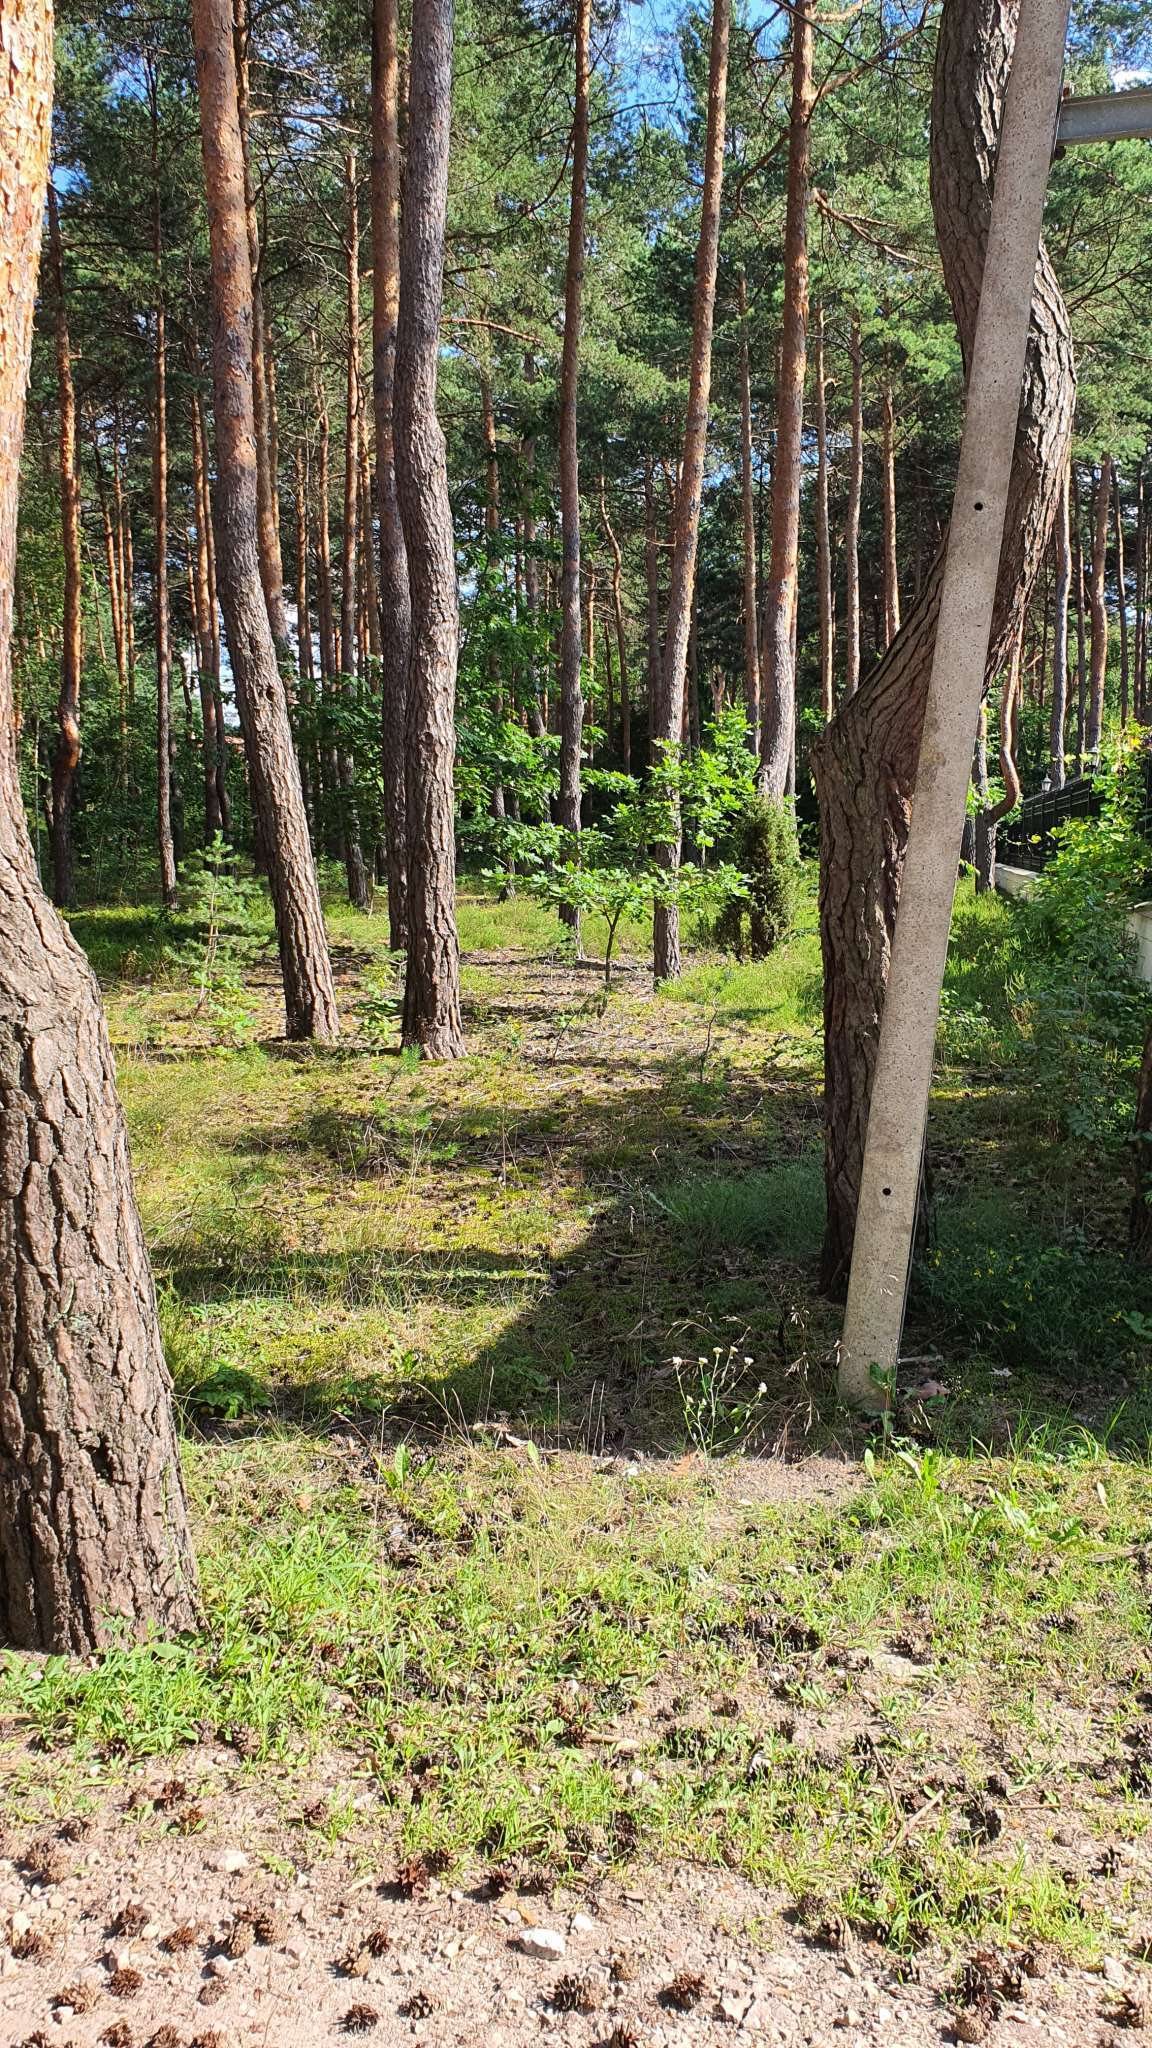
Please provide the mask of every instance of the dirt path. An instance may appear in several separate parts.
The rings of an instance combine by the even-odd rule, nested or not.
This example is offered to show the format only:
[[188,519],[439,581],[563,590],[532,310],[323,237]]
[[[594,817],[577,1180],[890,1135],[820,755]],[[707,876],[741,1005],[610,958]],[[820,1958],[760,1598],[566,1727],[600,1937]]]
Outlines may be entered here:
[[126,1802],[143,1825],[126,1824],[124,1789],[98,1796],[89,1819],[28,1843],[0,1863],[0,1909],[9,1938],[0,1961],[0,2030],[8,2044],[125,2048],[309,2048],[341,2037],[514,2048],[548,2036],[580,2048],[760,2043],[812,2048],[918,2048],[952,2038],[1084,2048],[1110,2041],[1136,1975],[1115,1961],[1100,1976],[1055,1969],[1021,1981],[982,2033],[977,2004],[956,2034],[937,1972],[903,1983],[891,1959],[863,1944],[839,1953],[801,1938],[762,1891],[725,1872],[644,1868],[583,1892],[542,1895],[497,1882],[470,1892],[450,1890],[416,1869],[415,1897],[337,1848],[288,1880],[288,1844],[271,1804],[247,1787],[234,1754],[207,1751],[182,1767],[231,1771],[236,1782],[208,1809],[184,1819],[204,1831],[189,1836],[157,1831],[183,1787],[159,1781],[155,1764],[132,1774]]

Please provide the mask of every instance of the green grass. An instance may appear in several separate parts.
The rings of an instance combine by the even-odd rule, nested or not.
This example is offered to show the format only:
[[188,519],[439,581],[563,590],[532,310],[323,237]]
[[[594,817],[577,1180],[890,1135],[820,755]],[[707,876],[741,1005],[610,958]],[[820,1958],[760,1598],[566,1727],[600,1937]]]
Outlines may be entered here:
[[[1127,1790],[1125,1735],[1140,1719],[1129,1679],[1147,1650],[1147,1604],[1130,1540],[1148,1535],[1144,1479],[1088,1455],[1086,1439],[1070,1434],[997,1461],[912,1453],[885,1459],[838,1504],[750,1507],[738,1503],[735,1467],[595,1475],[586,1464],[461,1451],[381,1457],[367,1478],[337,1456],[283,1440],[191,1450],[188,1466],[201,1521],[207,1618],[203,1639],[110,1654],[90,1669],[55,1658],[38,1670],[10,1658],[4,1692],[51,1744],[112,1757],[173,1753],[208,1729],[275,1763],[290,1807],[293,1775],[334,1742],[377,1789],[380,1808],[360,1844],[444,1850],[462,1873],[511,1855],[574,1874],[636,1855],[680,1855],[737,1867],[811,1910],[841,1910],[900,1951],[1008,1931],[1091,1954],[1105,1929],[1103,1910],[1060,1875],[1048,1838],[1073,1809],[1125,1840],[1144,1834],[1147,1802]],[[1004,1840],[989,1849],[971,1838],[964,1807],[993,1766],[1021,1788]],[[1061,1761],[1071,1717],[1096,1713],[1096,1782],[1080,1756]],[[957,1778],[950,1801],[927,1806],[924,1781],[946,1764]],[[393,1565],[383,1535],[400,1517],[411,1561]],[[1114,1725],[1098,1727],[1103,1698],[1113,1701]]]
[[[542,907],[466,891],[460,906],[469,1058],[441,1069],[402,1058],[356,1006],[389,977],[386,920],[328,903],[347,1039],[334,1051],[284,1050],[271,947],[246,970],[244,1041],[228,1017],[196,1018],[187,960],[197,935],[140,909],[87,910],[74,921],[104,980],[199,1530],[206,1610],[202,1635],[78,1665],[6,1661],[3,1702],[50,1742],[52,1756],[14,1762],[7,1798],[24,1813],[61,1797],[95,1755],[114,1778],[135,1757],[172,1753],[209,1731],[239,1736],[292,1814],[311,1759],[336,1751],[343,1775],[372,1787],[371,1811],[336,1802],[319,1831],[361,1857],[443,1847],[462,1871],[511,1855],[577,1876],[638,1854],[737,1866],[813,1921],[838,1912],[901,1952],[1012,1934],[1091,1956],[1141,1904],[1137,1888],[1069,1871],[1053,1838],[1072,1814],[1096,1842],[1137,1841],[1152,1813],[1139,1762],[1149,1618],[1144,1584],[1151,1330],[1142,1282],[1116,1256],[1127,1189],[1107,1146],[1064,1144],[1008,1059],[1018,1029],[1005,990],[1017,934],[1009,905],[961,900],[931,1128],[937,1219],[911,1298],[911,1375],[944,1382],[823,1499],[791,1496],[772,1465],[688,1456],[693,1444],[861,1453],[865,1442],[834,1410],[831,1362],[840,1313],[814,1287],[821,1209],[818,947],[813,919],[770,961],[739,964],[697,951],[678,987],[652,992],[644,930],[623,934],[620,982],[608,1000]],[[1012,1782],[1000,1838],[982,1843],[971,1823],[990,1774]],[[535,1448],[512,1457],[476,1444],[505,1417]],[[387,1534],[399,1518],[414,1555],[397,1566]]]

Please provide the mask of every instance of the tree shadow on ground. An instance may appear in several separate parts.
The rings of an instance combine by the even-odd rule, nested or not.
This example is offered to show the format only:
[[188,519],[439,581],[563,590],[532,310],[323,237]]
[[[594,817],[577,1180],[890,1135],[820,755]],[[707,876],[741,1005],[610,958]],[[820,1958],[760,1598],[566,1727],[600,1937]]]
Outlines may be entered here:
[[[355,1367],[318,1387],[271,1385],[280,1420],[314,1428],[353,1417],[375,1440],[500,1430],[596,1452],[756,1451],[794,1459],[818,1451],[858,1456],[869,1431],[836,1412],[833,1365],[840,1310],[819,1295],[814,1271],[823,1215],[818,1110],[809,1079],[720,1075],[700,1080],[680,1053],[650,1057],[640,1083],[606,1060],[613,1084],[509,1110],[475,1101],[440,1106],[433,1135],[420,1130],[418,1173],[447,1178],[452,1241],[293,1250],[273,1241],[190,1242],[158,1248],[169,1284],[183,1303],[202,1307],[247,1294],[307,1311],[384,1312],[400,1334],[400,1358]],[[942,1227],[912,1288],[901,1434],[958,1448],[1006,1448],[1023,1434],[1079,1431],[1130,1456],[1144,1456],[1152,1427],[1136,1336],[1125,1335],[1123,1300],[1081,1299],[1094,1260],[1019,1210],[1016,1236],[1000,1210],[980,1218],[962,1186],[941,1189]],[[239,1157],[319,1157],[352,1186],[404,1186],[413,1169],[413,1133],[399,1112],[312,1105],[290,1126],[262,1124],[230,1140]],[[559,1255],[541,1235],[498,1246],[470,1232],[467,1209],[559,1187],[579,1193],[593,1220]],[[432,1344],[405,1350],[404,1330],[439,1316]],[[985,1098],[980,1109],[1011,1143],[1002,1105]],[[1099,1338],[1107,1315],[1111,1352]],[[938,1382],[945,1396],[915,1391]]]

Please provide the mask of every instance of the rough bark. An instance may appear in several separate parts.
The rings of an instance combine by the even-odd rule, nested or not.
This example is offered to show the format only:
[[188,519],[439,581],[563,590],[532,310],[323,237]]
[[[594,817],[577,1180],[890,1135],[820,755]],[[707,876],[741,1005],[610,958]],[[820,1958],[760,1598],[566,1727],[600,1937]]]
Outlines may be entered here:
[[1090,614],[1090,666],[1088,704],[1085,730],[1084,749],[1089,765],[1095,765],[1099,759],[1102,735],[1108,652],[1109,624],[1105,589],[1112,478],[1112,458],[1107,453],[1100,460],[1094,501],[1093,536],[1089,590]]
[[78,948],[40,889],[25,823],[15,751],[11,671],[12,617],[19,465],[51,115],[52,14],[45,0],[7,0],[0,26],[0,413],[0,1125],[0,1631],[0,1639],[19,1648],[86,1655],[114,1639],[194,1626],[198,1613],[194,1565],[154,1290],[132,1188],[127,1139],[97,984]]
[[816,507],[817,537],[817,568],[819,591],[821,706],[824,723],[830,722],[835,710],[834,675],[835,627],[829,506],[829,475],[827,421],[827,388],[824,351],[824,320],[822,307],[816,313],[814,359],[815,417],[817,445]]
[[245,220],[249,251],[252,308],[251,331],[253,424],[257,478],[257,539],[261,580],[278,660],[286,660],[290,652],[279,527],[278,491],[273,452],[273,409],[269,388],[269,359],[264,303],[260,238],[251,163],[249,73],[251,27],[248,0],[235,0],[233,26],[238,116],[243,164]]
[[[581,756],[584,710],[581,682],[582,634],[581,609],[581,549],[578,432],[578,390],[586,232],[591,0],[576,0],[574,109],[571,136],[572,173],[564,300],[564,329],[560,370],[559,469],[561,540],[560,755],[557,821],[577,842],[581,824]],[[574,932],[579,949],[579,911],[566,905],[560,913]]]
[[808,269],[807,224],[813,84],[813,32],[810,0],[802,0],[792,9],[792,69],[784,256],[784,284],[780,356],[776,401],[776,440],[773,480],[770,572],[764,599],[763,646],[763,726],[759,783],[764,795],[780,800],[789,786],[796,717],[796,686],[793,635],[796,606],[802,476],[803,405],[807,347]]
[[1050,754],[1049,777],[1053,789],[1060,789],[1064,785],[1068,683],[1069,627],[1069,606],[1072,572],[1069,478],[1067,465],[1060,482],[1053,532],[1056,557],[1056,567],[1049,744]]
[[334,1039],[339,1031],[334,984],[283,682],[279,671],[261,579],[257,538],[257,476],[252,391],[252,290],[231,14],[228,0],[193,0],[192,16],[210,238],[213,309],[213,378],[217,460],[216,514],[220,592],[243,726],[248,769],[273,902],[285,996],[288,1037]]
[[[712,10],[703,187],[695,269],[692,336],[685,429],[674,515],[672,556],[659,699],[652,721],[653,740],[669,752],[681,743],[685,714],[685,682],[696,587],[696,564],[711,388],[712,348],[723,178],[731,0],[713,0]],[[679,905],[672,900],[655,904],[653,923],[653,972],[658,980],[676,979],[681,972]],[[675,803],[670,841],[658,850],[663,866],[672,873],[679,867],[681,847],[679,806]]]
[[[825,1138],[828,1217],[822,1266],[825,1284],[838,1287],[847,1271],[883,992],[886,980],[938,609],[942,557],[939,553],[901,632],[857,694],[840,711],[814,751],[821,806],[821,930],[825,972]],[[1009,0],[944,0],[936,55],[931,154],[933,204],[945,275],[966,359],[972,344],[990,209],[991,183],[1002,98],[1015,32],[1015,11]],[[1068,318],[1046,254],[1042,254],[1036,277],[1027,367],[1016,444],[988,672],[994,676],[1006,658],[1046,548],[1070,444],[1075,378]]]
[[453,767],[455,691],[459,632],[455,556],[444,437],[437,414],[437,382],[447,200],[453,44],[453,0],[414,0],[411,41],[409,142],[400,248],[400,286],[395,379],[395,462],[412,600],[406,731],[406,798],[408,829],[408,923],[402,1041],[434,1059],[455,1058],[465,1052],[459,997],[459,956],[455,911]]
[[750,747],[759,759],[761,727],[761,680],[759,650],[759,609],[753,472],[753,434],[749,348],[747,283],[742,271],[738,283],[738,307],[740,322],[741,462],[743,571],[744,698]]
[[54,901],[65,908],[74,902],[73,813],[76,775],[81,753],[79,722],[82,672],[81,493],[77,446],[76,404],[64,278],[63,250],[56,193],[50,181],[48,187],[49,259],[52,289],[59,414],[58,456],[63,564],[63,605],[60,685],[57,704],[57,740],[53,755],[51,841]]
[[859,539],[863,468],[862,366],[859,318],[853,316],[850,343],[851,386],[850,447],[844,541],[846,596],[845,619],[845,696],[851,699],[859,687],[861,667]]

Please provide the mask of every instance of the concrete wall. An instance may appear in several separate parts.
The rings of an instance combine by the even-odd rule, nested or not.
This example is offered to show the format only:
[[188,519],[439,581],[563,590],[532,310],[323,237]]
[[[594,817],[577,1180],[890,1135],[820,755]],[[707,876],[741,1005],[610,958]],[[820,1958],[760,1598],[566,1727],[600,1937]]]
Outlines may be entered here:
[[[1145,981],[1152,983],[1152,900],[1136,905],[1128,920],[1135,947],[1138,972]],[[1039,876],[1032,870],[997,863],[996,884],[998,891],[1008,896],[1027,896],[1034,892]]]

